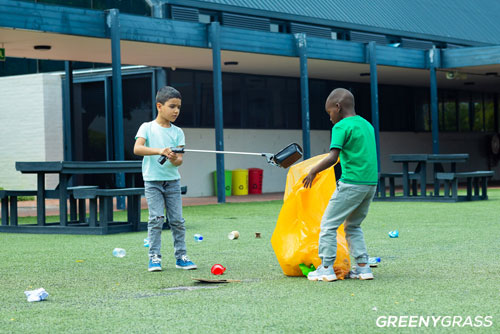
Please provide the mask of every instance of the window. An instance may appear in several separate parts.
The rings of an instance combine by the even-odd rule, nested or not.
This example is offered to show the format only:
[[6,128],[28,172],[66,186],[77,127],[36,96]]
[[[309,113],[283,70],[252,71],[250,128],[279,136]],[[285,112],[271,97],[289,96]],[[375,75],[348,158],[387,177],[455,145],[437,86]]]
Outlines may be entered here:
[[483,107],[482,94],[478,93],[474,93],[472,94],[471,95],[471,110],[470,110],[472,114],[471,119],[473,120],[472,127],[473,131],[479,132],[484,131],[484,111]]
[[137,156],[133,153],[133,149],[135,142],[135,136],[139,128],[142,123],[151,121],[153,119],[152,112],[152,74],[147,74],[143,75],[133,75],[123,76],[122,82],[123,102],[123,117],[125,160],[143,159],[141,157]]
[[[299,78],[227,73],[222,73],[224,128],[259,129],[301,129],[301,91]],[[379,85],[379,131],[431,131],[430,98],[429,88],[385,85]],[[439,90],[438,122],[440,131],[494,131],[496,118],[495,103],[496,95],[461,91]],[[168,71],[169,84],[179,89],[183,96],[182,116],[175,123],[182,127],[191,127],[214,128],[212,73],[207,71],[184,70]],[[333,89],[342,87],[351,91],[355,98],[355,112],[371,123],[372,119],[370,85],[366,83],[346,82],[329,80],[309,79],[309,113],[311,130],[329,130],[332,126],[323,108],[328,96]]]
[[168,75],[169,84],[175,88],[180,92],[182,97],[182,101],[181,112],[175,124],[181,127],[185,126],[189,126],[193,127],[199,124],[194,111],[195,111],[194,105],[195,101],[194,76],[194,72],[190,71],[177,70],[175,71],[170,71]]
[[483,95],[484,99],[483,106],[484,106],[485,126],[485,131],[488,132],[494,132],[495,130],[495,117],[494,94],[485,94]]
[[242,128],[243,126],[241,116],[242,95],[243,91],[241,88],[241,75],[227,74],[222,74],[223,88],[223,108],[224,128]]
[[456,92],[450,91],[439,91],[438,95],[440,99],[439,114],[439,131],[457,131],[457,97]]
[[106,151],[106,132],[105,103],[105,86],[104,81],[96,81],[94,82],[87,82],[74,84],[73,101],[72,130],[72,141],[74,146],[73,155],[73,160],[80,161],[96,161],[107,160]]
[[151,12],[150,8],[145,1],[129,0],[32,0],[28,2],[33,2],[63,6],[67,6],[100,10],[103,10],[115,8],[119,9],[120,12],[124,13],[140,15],[145,16],[150,16]]
[[415,99],[414,102],[414,106],[415,124],[414,131],[431,131],[430,118],[430,103],[429,90],[426,88],[414,88],[414,95]]
[[[393,86],[379,85],[379,111],[380,131],[411,131],[413,123],[412,119],[413,115],[412,111],[414,104],[414,88],[398,86]],[[427,122],[425,118],[422,121]]]
[[470,131],[471,127],[470,125],[469,110],[470,98],[469,93],[465,92],[460,92],[458,97],[459,105],[459,131]]

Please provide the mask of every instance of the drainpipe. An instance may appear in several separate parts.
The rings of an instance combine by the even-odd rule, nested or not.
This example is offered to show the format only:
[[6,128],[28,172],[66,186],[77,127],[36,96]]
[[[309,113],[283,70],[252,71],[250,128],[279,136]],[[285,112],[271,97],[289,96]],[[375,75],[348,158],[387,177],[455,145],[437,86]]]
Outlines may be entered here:
[[157,18],[163,18],[165,17],[164,8],[164,4],[162,0],[145,0],[146,3],[150,6],[151,12],[151,16]]

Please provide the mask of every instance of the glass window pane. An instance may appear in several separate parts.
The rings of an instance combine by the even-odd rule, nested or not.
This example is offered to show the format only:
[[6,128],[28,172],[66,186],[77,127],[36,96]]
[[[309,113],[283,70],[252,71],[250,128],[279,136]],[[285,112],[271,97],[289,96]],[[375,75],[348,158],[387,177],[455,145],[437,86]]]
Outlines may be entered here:
[[143,159],[139,156],[137,156],[133,153],[133,149],[135,142],[135,136],[141,124],[152,120],[152,77],[151,73],[146,75],[128,76],[123,76],[122,84],[123,100],[123,116],[124,136],[125,160],[130,160]]
[[456,94],[453,92],[446,92],[444,95],[444,107],[443,105],[444,110],[443,114],[444,118],[444,131],[457,131],[457,127],[456,116],[457,112],[456,99]]
[[214,114],[213,89],[212,72],[206,72],[196,71],[194,74],[194,78],[196,99],[195,112],[196,118],[200,127],[209,128],[214,128]]
[[380,131],[406,131],[410,130],[411,121],[412,115],[411,111],[413,106],[413,88],[398,86],[379,85],[379,111]]
[[330,92],[328,90],[328,82],[324,80],[309,80],[309,94],[310,124],[310,128],[314,130],[328,130],[332,128],[332,124],[329,121],[329,117],[325,109],[325,103],[328,96]]
[[286,91],[283,105],[283,109],[286,114],[287,118],[286,129],[301,129],[301,113],[300,80],[295,78],[286,78]]
[[494,95],[492,94],[485,94],[484,99],[485,121],[485,131],[490,132],[491,132],[495,131],[494,120],[495,120],[494,109]]
[[241,88],[241,76],[237,74],[228,74],[226,73],[222,75],[223,85],[223,108],[224,128],[242,128],[241,119],[241,94],[243,90]]
[[483,131],[484,129],[484,121],[483,106],[481,94],[475,93],[471,95],[472,101],[473,123],[473,131]]
[[430,120],[430,100],[429,93],[428,89],[421,89],[415,88],[415,102],[414,106],[415,114],[415,131],[431,131]]
[[460,92],[459,95],[459,131],[465,132],[466,131],[470,131],[469,112],[469,102],[470,98],[468,93]]
[[151,11],[145,0],[140,1],[136,0],[92,0],[92,9],[102,10],[116,8],[122,13],[134,14],[138,15],[147,16],[151,16]]
[[197,126],[198,122],[196,121],[195,108],[195,92],[193,79],[194,77],[193,71],[181,70],[174,71],[168,71],[167,77],[169,85],[175,88],[181,93],[182,97],[182,103],[181,112],[175,124],[182,127],[193,127]]
[[8,57],[8,48],[5,53],[7,57],[5,61],[0,61],[0,76],[23,75],[21,74],[36,73],[37,71],[37,61],[33,59],[29,59]]
[[286,79],[278,77],[267,77],[267,87],[269,87],[269,98],[268,102],[269,107],[270,117],[269,127],[275,129],[285,129],[287,121],[287,110],[282,107],[285,101],[286,97]]
[[267,81],[265,77],[259,76],[246,76],[244,79],[245,88],[247,96],[247,100],[245,104],[246,110],[244,113],[246,117],[246,128],[261,129],[265,129],[270,128],[271,118],[271,114],[268,90],[267,89]]
[[73,160],[94,161],[107,160],[106,153],[106,130],[105,107],[104,81],[90,82],[74,84],[74,88],[72,124],[72,141],[74,146],[73,153]]

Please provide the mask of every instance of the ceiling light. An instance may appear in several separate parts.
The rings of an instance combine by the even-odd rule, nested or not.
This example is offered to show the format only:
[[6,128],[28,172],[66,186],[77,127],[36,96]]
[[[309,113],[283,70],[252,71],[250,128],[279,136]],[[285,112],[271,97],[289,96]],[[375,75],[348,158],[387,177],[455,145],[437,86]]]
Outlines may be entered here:
[[223,65],[230,66],[235,66],[239,64],[237,61],[227,61],[223,63],[225,64]]
[[51,49],[51,46],[49,45],[35,45],[34,48],[35,50],[39,50],[46,51]]

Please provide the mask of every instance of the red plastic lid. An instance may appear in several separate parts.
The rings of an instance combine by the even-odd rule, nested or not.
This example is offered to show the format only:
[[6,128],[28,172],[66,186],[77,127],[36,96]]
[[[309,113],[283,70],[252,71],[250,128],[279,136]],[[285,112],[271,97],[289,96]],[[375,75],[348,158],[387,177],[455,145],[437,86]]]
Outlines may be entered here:
[[220,264],[214,264],[211,269],[211,273],[215,275],[222,275],[225,271],[227,269]]

